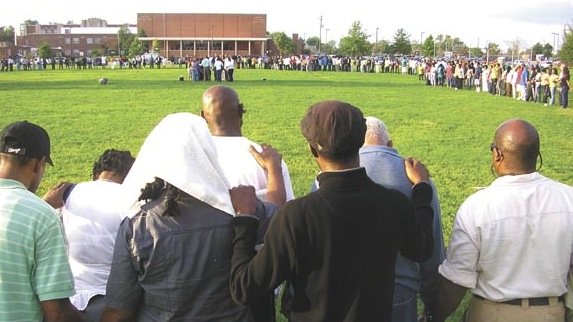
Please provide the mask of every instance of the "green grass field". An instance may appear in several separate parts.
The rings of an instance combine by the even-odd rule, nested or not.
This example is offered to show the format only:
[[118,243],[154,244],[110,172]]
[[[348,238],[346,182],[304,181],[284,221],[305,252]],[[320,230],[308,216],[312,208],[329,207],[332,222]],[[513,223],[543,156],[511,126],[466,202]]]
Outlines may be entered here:
[[[247,110],[243,131],[245,136],[261,143],[270,143],[280,151],[288,165],[296,196],[306,194],[318,170],[300,133],[299,122],[308,107],[321,100],[333,99],[347,101],[360,108],[365,114],[381,118],[389,127],[395,146],[403,155],[419,158],[427,165],[437,186],[442,209],[444,236],[448,239],[456,210],[466,197],[491,182],[489,145],[498,124],[507,119],[518,117],[531,121],[539,130],[544,164],[541,173],[568,184],[573,185],[573,111],[544,107],[540,104],[526,103],[482,93],[427,87],[415,77],[395,74],[377,74],[256,70],[236,70],[236,82],[225,84],[236,89]],[[170,113],[184,111],[199,113],[202,92],[214,83],[179,82],[177,78],[187,72],[183,69],[139,70],[98,70],[80,71],[43,71],[0,73],[0,127],[17,120],[25,119],[41,125],[49,131],[52,141],[52,158],[56,166],[47,170],[39,194],[63,180],[75,182],[90,180],[92,163],[106,148],[127,149],[136,153],[148,133],[161,118]],[[110,83],[102,87],[97,80],[108,76]]]

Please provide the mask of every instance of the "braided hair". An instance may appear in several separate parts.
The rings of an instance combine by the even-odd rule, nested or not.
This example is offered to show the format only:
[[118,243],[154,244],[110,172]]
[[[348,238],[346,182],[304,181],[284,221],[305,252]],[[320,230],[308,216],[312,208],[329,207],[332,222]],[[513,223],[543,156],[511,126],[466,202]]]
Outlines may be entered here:
[[100,156],[98,160],[94,163],[92,172],[93,180],[96,180],[103,171],[113,171],[122,178],[122,180],[126,177],[135,160],[129,151],[121,151],[113,149],[108,149]]
[[144,201],[148,202],[150,201],[159,199],[160,197],[166,199],[167,203],[167,207],[165,211],[160,216],[176,216],[180,214],[180,210],[178,204],[179,199],[180,201],[180,190],[162,179],[156,177],[154,181],[146,184],[145,188],[141,189],[141,194],[137,201]]

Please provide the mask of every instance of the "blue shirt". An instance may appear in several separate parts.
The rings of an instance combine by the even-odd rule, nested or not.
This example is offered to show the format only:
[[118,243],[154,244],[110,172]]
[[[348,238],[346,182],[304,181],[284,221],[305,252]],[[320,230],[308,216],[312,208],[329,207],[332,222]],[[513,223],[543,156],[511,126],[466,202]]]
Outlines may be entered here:
[[[431,183],[433,190],[433,196],[432,205],[434,212],[434,247],[432,257],[428,260],[420,264],[406,259],[399,255],[396,262],[395,271],[395,285],[410,289],[414,292],[421,293],[423,300],[430,298],[435,294],[438,274],[437,269],[445,257],[440,210],[437,194],[434,184]],[[395,149],[384,146],[365,146],[360,149],[360,165],[366,168],[367,174],[373,181],[386,187],[400,191],[411,199],[412,185],[406,175],[404,167],[404,160]]]

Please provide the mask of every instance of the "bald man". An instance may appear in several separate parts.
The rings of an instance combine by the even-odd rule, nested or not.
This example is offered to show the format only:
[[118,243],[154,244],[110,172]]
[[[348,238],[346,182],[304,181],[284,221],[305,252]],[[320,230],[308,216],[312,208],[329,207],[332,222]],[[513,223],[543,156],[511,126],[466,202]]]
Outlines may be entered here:
[[538,173],[537,160],[540,148],[539,136],[534,126],[524,120],[512,119],[503,123],[498,127],[491,145],[491,169],[497,177],[490,186],[470,196],[461,206],[456,216],[445,261],[439,267],[441,278],[438,296],[438,308],[434,313],[433,321],[443,321],[459,304],[467,289],[471,290],[472,295],[466,317],[467,322],[495,321],[514,322],[542,321],[551,322],[562,322],[565,318],[564,295],[567,291],[567,277],[573,252],[573,188],[545,177]]
[[[206,121],[216,147],[220,165],[231,186],[246,185],[254,186],[258,197],[264,200],[267,186],[267,176],[249,151],[251,145],[261,152],[260,146],[242,135],[243,115],[246,111],[240,101],[237,92],[232,88],[217,85],[209,88],[203,93],[201,115]],[[294,198],[290,177],[286,163],[282,161],[282,168],[286,194],[286,201]]]

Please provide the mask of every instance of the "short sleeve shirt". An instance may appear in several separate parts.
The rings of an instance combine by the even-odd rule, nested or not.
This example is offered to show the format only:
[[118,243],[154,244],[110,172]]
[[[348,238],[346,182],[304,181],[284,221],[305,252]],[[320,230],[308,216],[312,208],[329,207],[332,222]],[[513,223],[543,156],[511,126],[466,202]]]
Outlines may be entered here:
[[47,204],[24,187],[20,182],[7,179],[0,179],[0,321],[41,321],[43,315],[40,304],[41,301],[68,298],[74,294],[74,283],[67,257],[67,249],[60,220],[54,210]]

